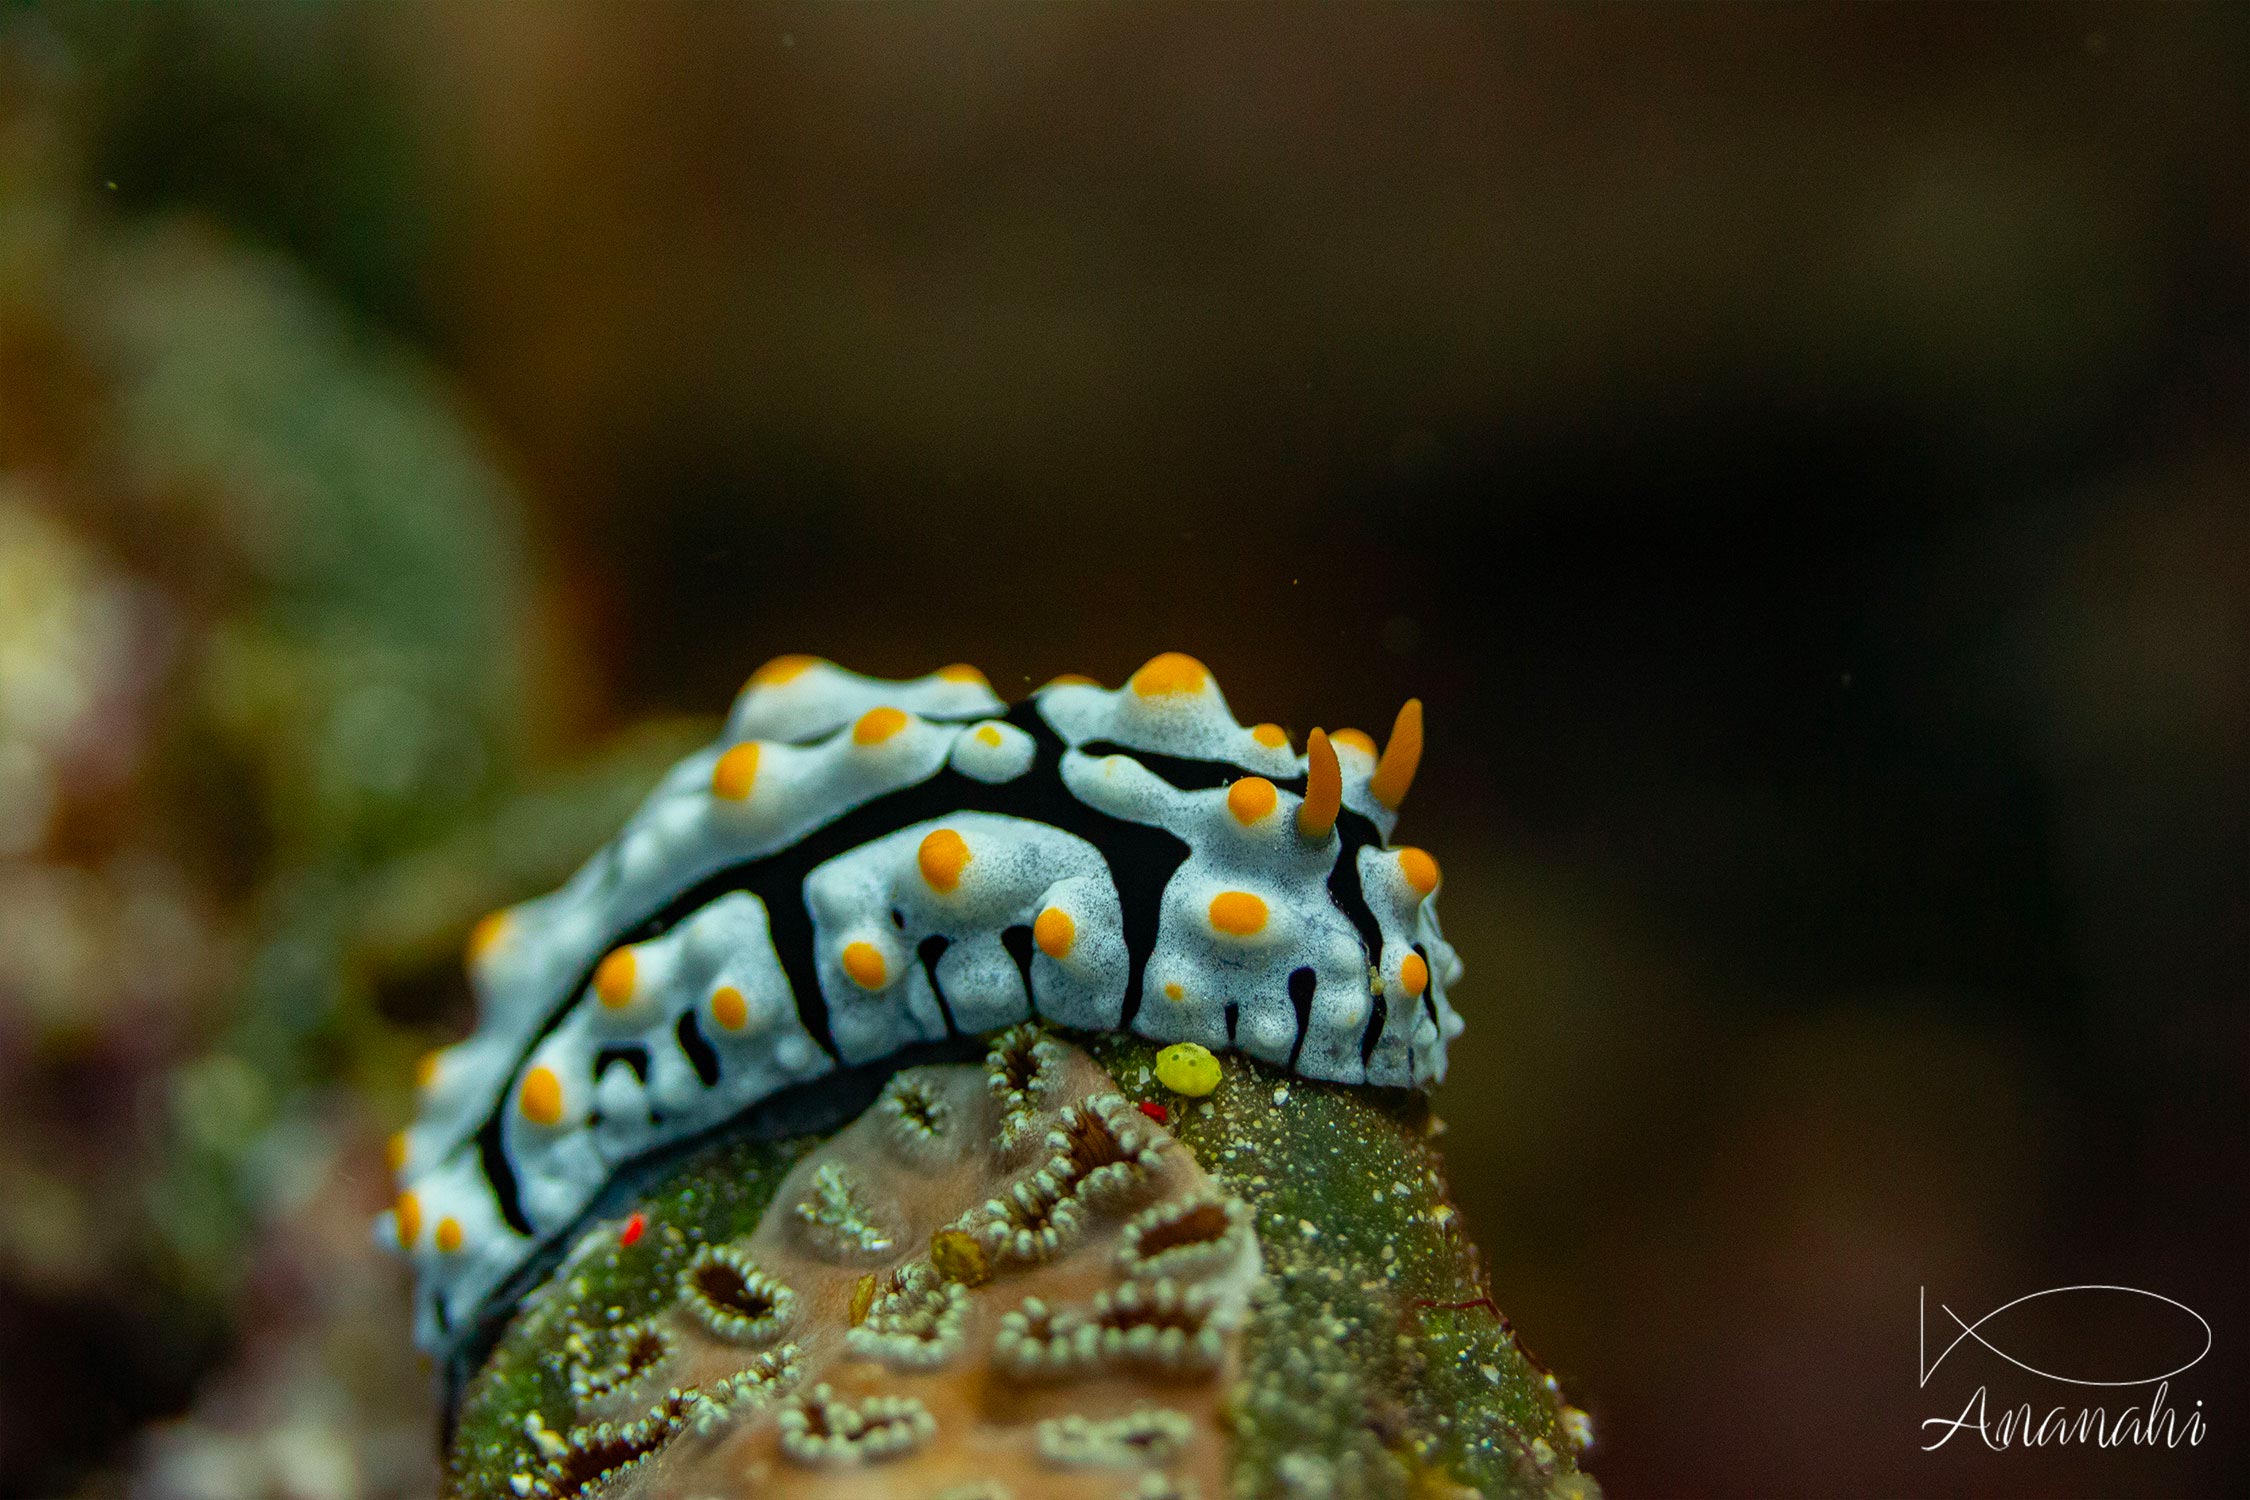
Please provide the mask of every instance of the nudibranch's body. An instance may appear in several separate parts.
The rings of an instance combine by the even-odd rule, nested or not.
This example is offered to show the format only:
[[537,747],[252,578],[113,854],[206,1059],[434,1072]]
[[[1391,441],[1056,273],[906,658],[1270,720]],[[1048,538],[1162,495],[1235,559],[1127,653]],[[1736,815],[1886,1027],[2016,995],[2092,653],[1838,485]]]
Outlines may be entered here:
[[1239,726],[1200,663],[1166,654],[1114,691],[1062,678],[1011,709],[968,667],[902,683],[863,677],[808,658],[782,658],[752,677],[717,744],[675,766],[616,838],[557,893],[485,919],[470,944],[479,1029],[424,1063],[420,1119],[393,1147],[404,1186],[387,1228],[421,1273],[416,1329],[425,1348],[449,1349],[512,1276],[574,1225],[619,1169],[824,1074],[1036,1016],[1065,1027],[1236,1049],[1314,1079],[1418,1088],[1443,1077],[1446,1044],[1462,1025],[1444,997],[1461,968],[1432,911],[1436,862],[1387,840],[1421,748],[1420,708],[1409,703],[1382,754],[1357,731],[1314,732],[1303,756],[1276,725]]

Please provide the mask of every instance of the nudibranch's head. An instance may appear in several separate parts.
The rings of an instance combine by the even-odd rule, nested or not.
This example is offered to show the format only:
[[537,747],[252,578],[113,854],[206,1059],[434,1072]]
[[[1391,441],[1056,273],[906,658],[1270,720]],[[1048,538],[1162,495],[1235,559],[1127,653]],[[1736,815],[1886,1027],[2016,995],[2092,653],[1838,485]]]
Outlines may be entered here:
[[468,952],[481,1015],[474,1035],[424,1060],[419,1120],[393,1143],[401,1190],[385,1231],[418,1267],[418,1338],[446,1350],[480,1322],[496,1292],[580,1219],[616,1175],[660,1149],[708,1131],[791,1088],[925,1044],[990,1032],[1034,1016],[1063,1027],[1235,1049],[1310,1078],[1406,1088],[1438,1081],[1460,1022],[1444,997],[1461,970],[1432,910],[1439,866],[1424,851],[1387,842],[1422,753],[1421,706],[1408,702],[1382,748],[1359,730],[1312,731],[1301,754],[1276,724],[1239,725],[1206,668],[1168,652],[1110,691],[1084,678],[1058,678],[1010,709],[972,667],[951,667],[910,682],[867,678],[811,657],[780,657],[751,677],[716,744],[673,767],[618,836],[559,891],[484,920]]

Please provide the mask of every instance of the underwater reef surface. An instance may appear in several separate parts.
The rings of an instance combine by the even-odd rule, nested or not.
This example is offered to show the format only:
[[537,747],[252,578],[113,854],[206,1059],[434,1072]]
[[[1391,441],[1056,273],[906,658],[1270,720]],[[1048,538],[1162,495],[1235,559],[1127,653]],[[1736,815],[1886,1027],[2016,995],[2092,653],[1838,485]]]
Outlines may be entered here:
[[1443,1128],[1422,1095],[1306,1081],[1242,1056],[1189,1056],[1125,1034],[1072,1035],[1023,1025],[988,1040],[985,1053],[898,1071],[857,1119],[832,1133],[708,1143],[589,1220],[462,1388],[446,1460],[446,1493],[458,1500],[748,1494],[1034,1500],[1044,1496],[1598,1496],[1578,1465],[1590,1427],[1513,1335],[1450,1200],[1436,1141]]

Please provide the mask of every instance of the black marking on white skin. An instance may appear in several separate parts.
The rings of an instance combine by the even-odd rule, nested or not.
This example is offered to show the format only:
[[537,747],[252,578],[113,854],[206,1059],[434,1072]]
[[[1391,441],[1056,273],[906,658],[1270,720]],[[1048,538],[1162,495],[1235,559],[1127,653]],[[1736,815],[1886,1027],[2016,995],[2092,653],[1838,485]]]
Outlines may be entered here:
[[[933,935],[922,940],[917,948],[917,954],[930,986],[935,1001],[945,1025],[948,1038],[961,1034],[937,972],[938,962],[951,943],[951,939],[943,935]],[[903,916],[894,909],[893,915],[903,927]]]
[[683,1011],[675,1027],[675,1033],[682,1049],[702,1084],[707,1088],[717,1085],[721,1075],[721,1061],[716,1051],[702,1032],[696,1009],[691,1007]]
[[1361,1059],[1363,1070],[1368,1066],[1379,1043],[1380,1035],[1386,1021],[1389,1007],[1387,994],[1374,994],[1371,999],[1369,1019],[1363,1032],[1361,1044]]
[[1297,1033],[1291,1049],[1287,1065],[1288,1071],[1295,1073],[1299,1056],[1308,1036],[1312,1009],[1317,983],[1317,971],[1310,966],[1301,966],[1291,971],[1287,982],[1288,992],[1296,1015]]
[[1027,1008],[1032,1016],[1040,1016],[1032,980],[1032,955],[1035,933],[1029,925],[1016,924],[1003,929],[1000,936],[1004,948],[1016,965],[1025,992]]
[[598,1083],[609,1067],[622,1061],[645,1087],[648,1080],[650,1061],[646,1047],[639,1043],[624,1043],[605,1046],[597,1051],[589,1071],[591,1081]]
[[[1077,799],[1063,783],[1059,766],[1068,748],[1038,709],[1036,698],[1012,705],[1004,719],[1031,736],[1034,762],[1021,776],[996,784],[977,781],[944,764],[931,776],[851,809],[787,847],[706,876],[612,938],[564,991],[516,1057],[509,1081],[475,1134],[480,1163],[506,1222],[521,1235],[535,1232],[521,1208],[520,1188],[501,1144],[501,1121],[532,1051],[561,1023],[584,993],[602,956],[615,948],[656,938],[721,896],[747,890],[763,901],[772,942],[806,1031],[832,1058],[837,1053],[818,977],[812,919],[804,899],[804,879],[825,862],[906,827],[962,813],[986,812],[1041,822],[1082,839],[1102,854],[1118,896],[1129,969],[1118,1030],[1130,1032],[1143,998],[1145,970],[1157,944],[1163,892],[1192,851],[1186,841],[1161,828],[1112,816]],[[1356,856],[1360,847],[1383,842],[1371,819],[1347,808],[1340,810],[1336,826],[1341,848],[1327,880],[1331,901],[1352,922],[1371,963],[1381,954],[1381,931],[1361,889]],[[1126,755],[1183,790],[1212,789],[1260,772],[1233,763],[1157,754],[1096,742],[1077,753]],[[1029,928],[1002,932],[1023,975],[1027,1007],[1038,1014],[1031,978]],[[613,883],[614,843],[601,853],[602,885]],[[1301,795],[1305,779],[1301,774],[1275,783]],[[1372,1056],[1379,1006],[1362,1053]],[[1234,1017],[1230,1006],[1226,1029],[1232,1045]],[[954,1020],[940,997],[949,1031]],[[850,733],[847,725],[822,738]]]

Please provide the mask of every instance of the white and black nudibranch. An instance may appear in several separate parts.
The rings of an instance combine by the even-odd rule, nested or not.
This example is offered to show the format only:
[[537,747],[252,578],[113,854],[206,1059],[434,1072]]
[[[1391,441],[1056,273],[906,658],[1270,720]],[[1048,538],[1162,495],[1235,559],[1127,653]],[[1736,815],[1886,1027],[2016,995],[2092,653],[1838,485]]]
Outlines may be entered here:
[[1432,911],[1437,863],[1421,850],[1386,843],[1422,750],[1420,707],[1409,702],[1381,753],[1358,731],[1313,732],[1301,757],[1278,725],[1239,726],[1201,663],[1166,653],[1112,692],[1081,678],[1059,679],[1010,709],[971,667],[904,682],[867,678],[808,657],[779,658],[750,679],[718,743],[673,767],[618,836],[556,893],[484,919],[469,948],[481,1019],[473,1036],[424,1060],[418,1120],[392,1146],[402,1189],[382,1228],[418,1269],[417,1340],[448,1353],[509,1279],[574,1226],[617,1172],[822,1074],[1038,1016],[1064,1027],[1231,1048],[1313,1079],[1417,1088],[1443,1078],[1446,1044],[1462,1027],[1444,995],[1461,968]]

